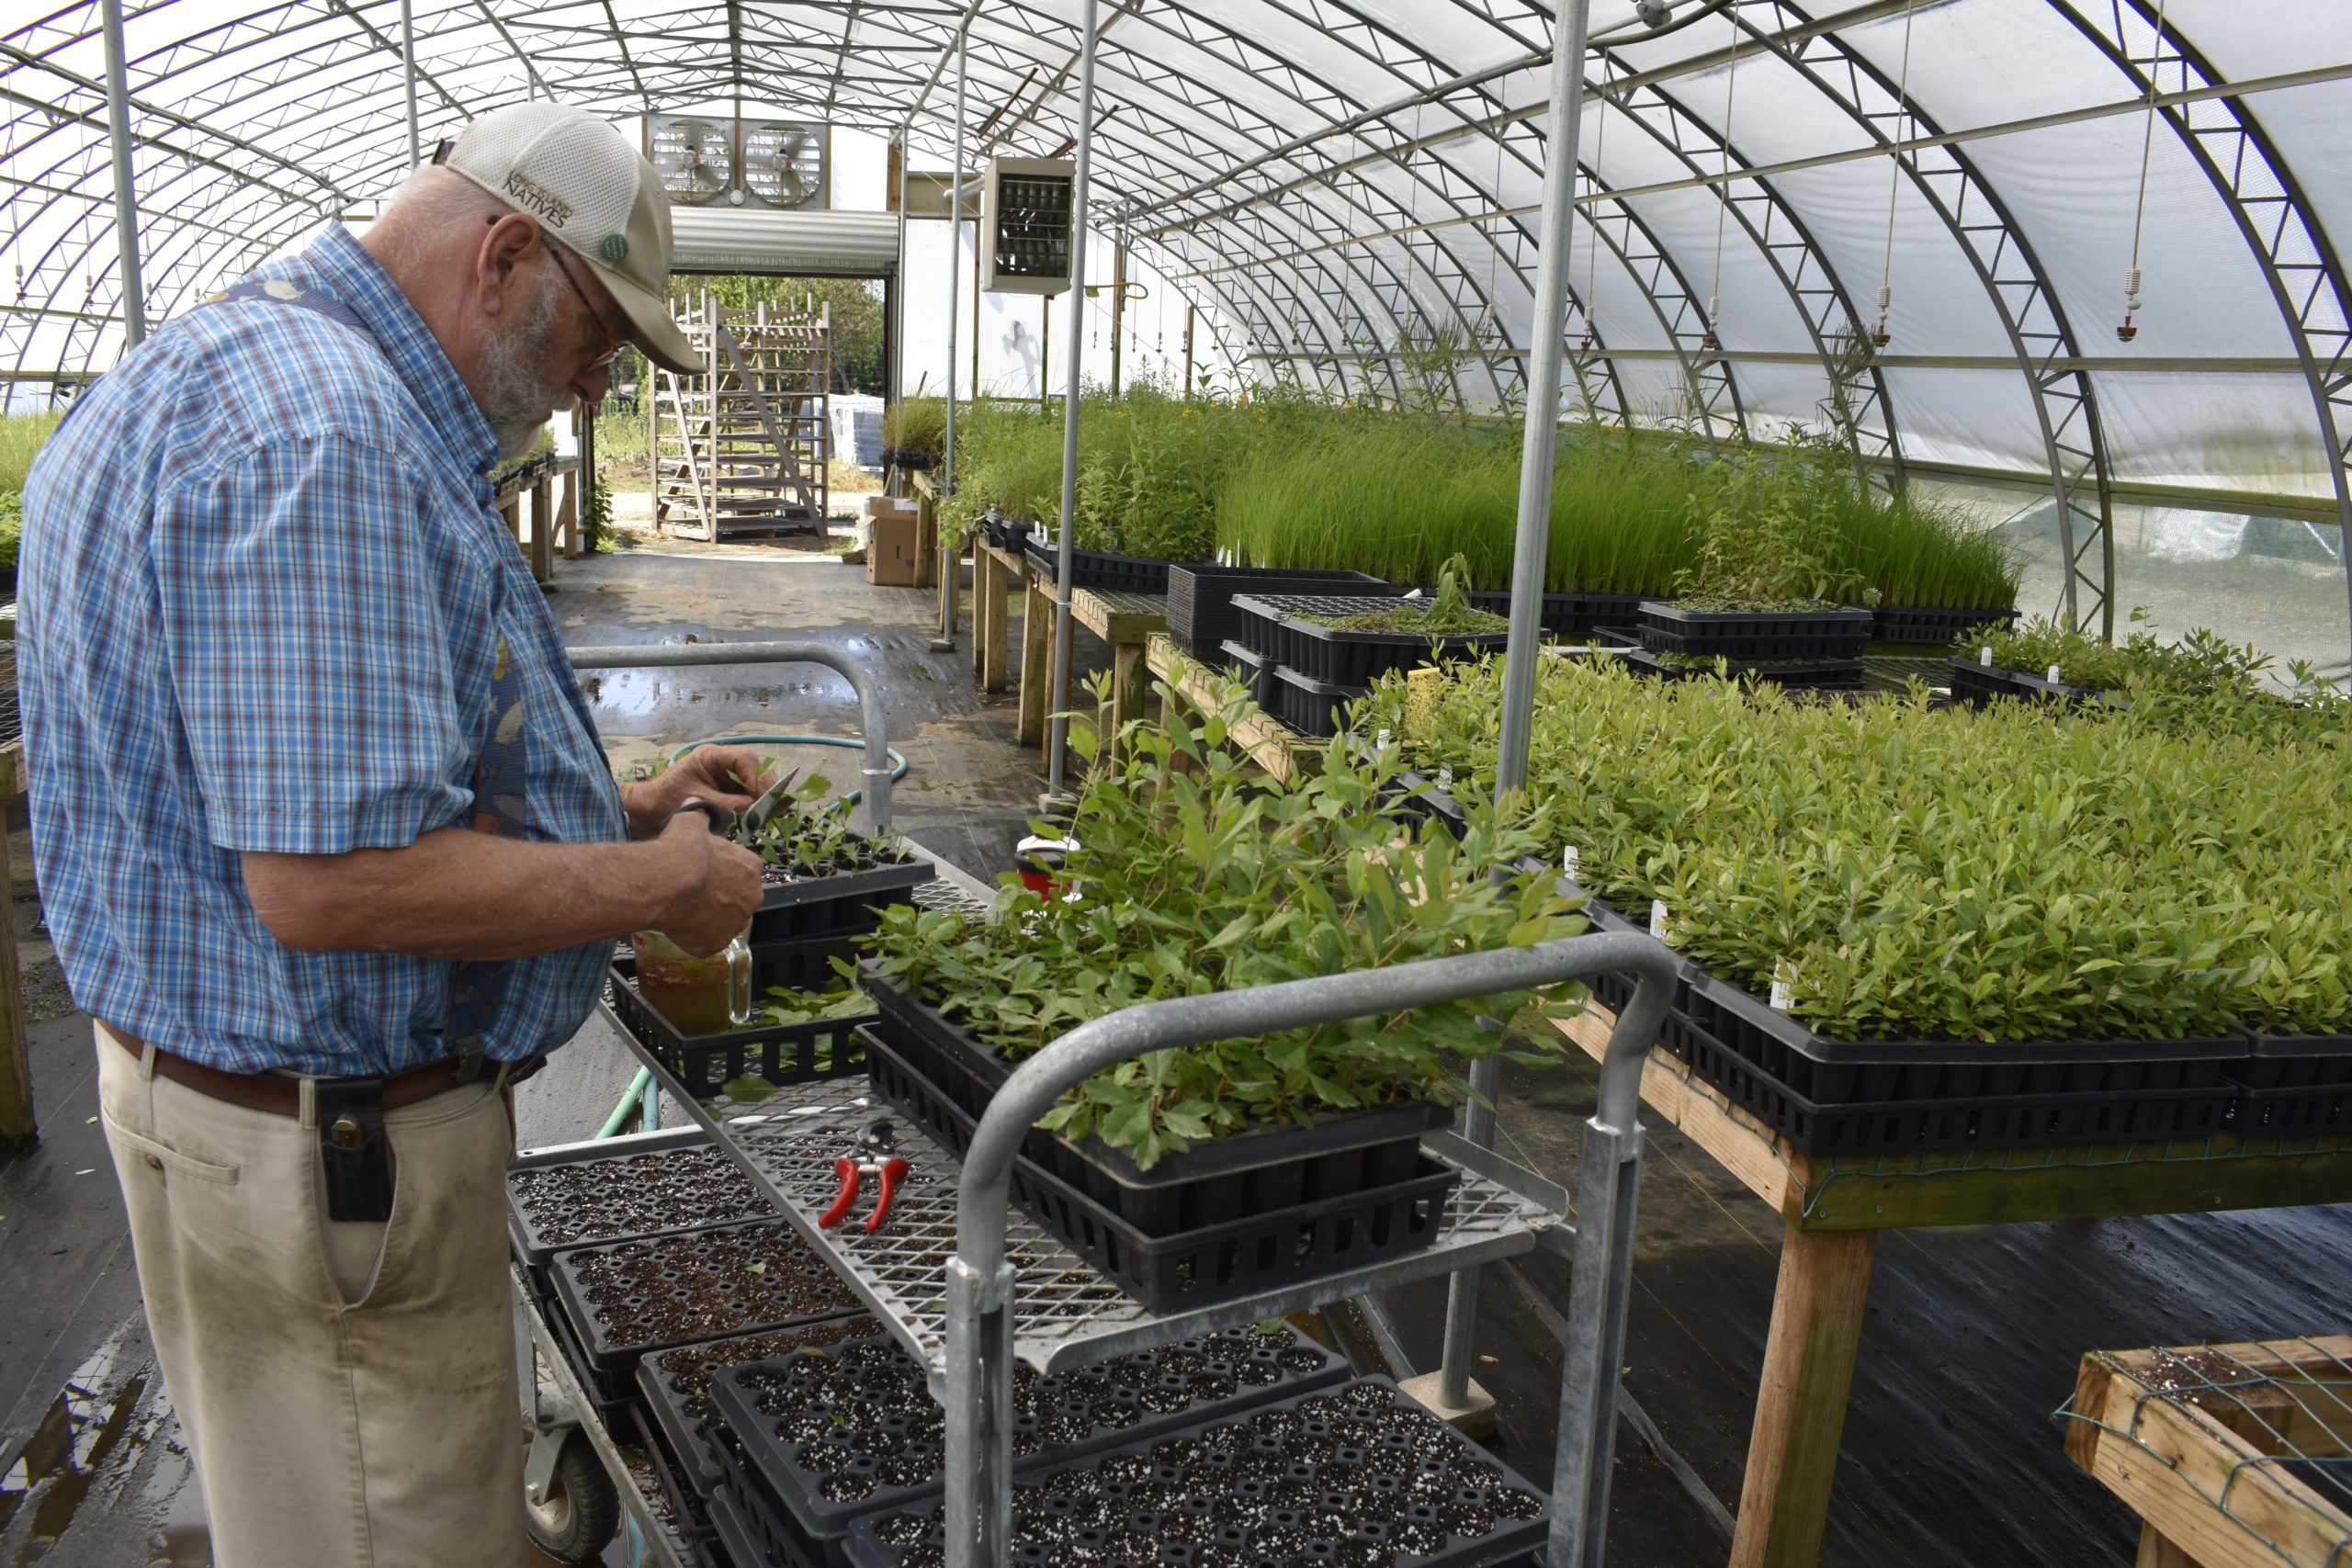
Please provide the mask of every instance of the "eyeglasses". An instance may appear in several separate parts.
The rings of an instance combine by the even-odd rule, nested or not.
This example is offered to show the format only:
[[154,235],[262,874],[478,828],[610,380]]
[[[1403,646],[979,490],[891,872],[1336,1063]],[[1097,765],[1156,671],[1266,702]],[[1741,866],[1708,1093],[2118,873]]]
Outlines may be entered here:
[[560,251],[543,233],[542,242],[558,268],[578,299],[587,315],[603,337],[605,346],[592,360],[590,368],[609,365],[615,358],[626,340],[626,334],[613,333],[591,299],[573,276]]

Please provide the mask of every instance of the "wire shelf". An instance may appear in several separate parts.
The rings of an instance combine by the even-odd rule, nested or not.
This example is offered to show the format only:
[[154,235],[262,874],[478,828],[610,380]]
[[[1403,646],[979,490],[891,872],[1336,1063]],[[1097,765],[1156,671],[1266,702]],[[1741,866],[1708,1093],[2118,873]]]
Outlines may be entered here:
[[[711,1110],[684,1100],[791,1222],[886,1321],[916,1359],[935,1373],[944,1369],[946,1262],[955,1254],[959,1163],[872,1094],[865,1077],[850,1077],[793,1086],[753,1106]],[[1048,1373],[1552,1245],[1563,1245],[1571,1232],[1562,1213],[1425,1145],[1425,1151],[1462,1170],[1434,1243],[1424,1251],[1200,1309],[1151,1314],[1013,1207],[1007,1233],[1007,1257],[1015,1269],[1015,1354],[1040,1371]],[[864,1205],[838,1230],[822,1230],[815,1221],[839,1190],[833,1163],[866,1120],[892,1113],[900,1154],[910,1165],[883,1232],[871,1237],[862,1230]],[[1479,1162],[1499,1174],[1499,1162]]]

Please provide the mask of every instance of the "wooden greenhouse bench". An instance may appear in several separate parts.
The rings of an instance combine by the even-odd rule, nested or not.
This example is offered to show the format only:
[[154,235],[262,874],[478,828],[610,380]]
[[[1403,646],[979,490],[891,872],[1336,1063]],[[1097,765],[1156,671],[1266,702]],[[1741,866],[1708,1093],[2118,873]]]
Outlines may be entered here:
[[[1126,719],[1141,716],[1148,686],[1144,677],[1147,637],[1165,631],[1167,595],[1078,587],[1072,593],[1071,621],[1112,646],[1114,657],[1111,729],[1114,734]],[[1055,584],[1030,571],[1024,608],[1017,742],[1043,744],[1047,738],[1052,682],[1053,625],[1056,612]]]
[[[1660,1047],[1644,1071],[1643,1100],[1781,1215],[1785,1233],[1733,1550],[1731,1568],[1812,1568],[1819,1557],[1879,1232],[1891,1229],[2123,1217],[2352,1201],[2352,1137],[2207,1138],[2172,1142],[1815,1159],[1793,1148]],[[1598,1060],[1613,1020],[1605,1009],[1593,1007],[1556,1026]]]
[[2252,1344],[2087,1353],[2081,1363],[2065,1442],[2067,1457],[2132,1506],[2143,1522],[2135,1568],[2337,1568],[2352,1562],[2352,1520],[2340,1483],[2330,1495],[2296,1471],[2324,1464],[2341,1481],[2352,1460],[2352,1335]]
[[[1148,670],[1199,708],[1221,710],[1240,694],[1238,683],[1226,672],[1185,656],[1164,631],[1148,637],[1144,656]],[[1252,705],[1249,715],[1230,729],[1230,744],[1248,752],[1266,773],[1286,784],[1295,781],[1302,754],[1320,750],[1320,743],[1303,739]]]

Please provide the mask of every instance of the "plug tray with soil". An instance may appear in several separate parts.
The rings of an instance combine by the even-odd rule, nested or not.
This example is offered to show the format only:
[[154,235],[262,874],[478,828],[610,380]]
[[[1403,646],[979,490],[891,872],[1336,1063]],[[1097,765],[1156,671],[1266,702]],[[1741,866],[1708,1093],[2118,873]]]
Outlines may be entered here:
[[756,1331],[793,1326],[862,1310],[860,1302],[814,1251],[780,1219],[557,1253],[550,1266],[556,1294],[605,1399],[628,1399],[639,1358],[649,1351]]
[[[1549,1505],[1544,1494],[1415,1403],[1385,1378],[1364,1378],[1335,1391],[1302,1395],[1245,1416],[1208,1422],[1178,1434],[1132,1442],[1098,1458],[1021,1472],[1014,1484],[1010,1562],[1021,1563],[1082,1562],[1109,1568],[1158,1568],[1178,1562],[1202,1568],[1297,1568],[1344,1563],[1374,1568],[1496,1568],[1530,1562],[1545,1538]],[[847,1538],[853,1568],[944,1568],[947,1526],[942,1505],[872,1512],[854,1522]]]
[[[873,1340],[729,1369],[719,1374],[713,1395],[735,1446],[724,1457],[739,1470],[733,1489],[771,1539],[821,1568],[847,1568],[843,1539],[854,1517],[878,1509],[905,1507],[937,1493],[944,1482],[944,1413],[930,1394],[924,1372],[894,1341]],[[1345,1361],[1279,1324],[1270,1332],[1238,1327],[1048,1377],[1019,1365],[1013,1371],[1014,1458],[1017,1467],[1057,1463],[1346,1381]]]
[[699,1127],[521,1155],[509,1165],[506,1182],[510,1239],[514,1256],[543,1281],[548,1262],[558,1250],[769,1216],[773,1207]]
[[673,1461],[677,1475],[693,1495],[694,1507],[705,1509],[713,1492],[725,1479],[713,1446],[728,1437],[710,1393],[715,1378],[725,1368],[791,1356],[802,1350],[869,1340],[885,1333],[882,1322],[869,1314],[831,1319],[792,1329],[759,1333],[684,1346],[646,1355],[638,1365],[635,1380],[650,1419]]

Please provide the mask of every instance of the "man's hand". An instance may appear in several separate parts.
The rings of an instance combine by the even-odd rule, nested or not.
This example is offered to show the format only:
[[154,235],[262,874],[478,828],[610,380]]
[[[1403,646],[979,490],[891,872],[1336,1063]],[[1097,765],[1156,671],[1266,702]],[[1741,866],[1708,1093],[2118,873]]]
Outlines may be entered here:
[[650,838],[665,833],[665,823],[688,797],[700,797],[734,811],[742,811],[754,803],[770,780],[771,761],[746,747],[698,746],[656,779],[624,785],[623,796],[634,837]]
[[673,817],[662,829],[654,846],[666,853],[677,880],[677,890],[667,908],[650,924],[692,955],[704,956],[719,952],[745,929],[762,901],[764,863],[757,854],[710,832],[708,818],[698,811]]

